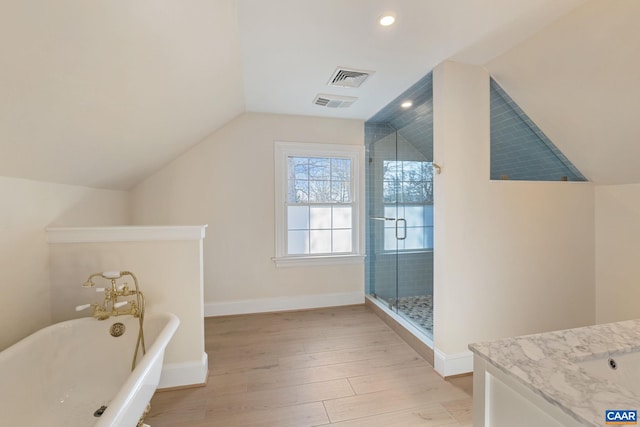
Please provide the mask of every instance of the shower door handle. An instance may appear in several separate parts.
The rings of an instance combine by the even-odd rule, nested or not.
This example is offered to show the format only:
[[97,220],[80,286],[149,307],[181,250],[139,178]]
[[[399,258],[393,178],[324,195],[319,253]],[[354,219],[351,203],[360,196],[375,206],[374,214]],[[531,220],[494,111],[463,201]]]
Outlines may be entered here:
[[[407,236],[407,223],[405,219],[404,218],[400,218],[396,220],[395,231],[395,236],[397,240],[405,240]],[[403,233],[402,237],[399,237],[398,228],[398,223],[401,222],[402,220],[403,226]]]
[[396,218],[380,217],[371,217],[369,218],[373,220],[388,221],[396,221]]

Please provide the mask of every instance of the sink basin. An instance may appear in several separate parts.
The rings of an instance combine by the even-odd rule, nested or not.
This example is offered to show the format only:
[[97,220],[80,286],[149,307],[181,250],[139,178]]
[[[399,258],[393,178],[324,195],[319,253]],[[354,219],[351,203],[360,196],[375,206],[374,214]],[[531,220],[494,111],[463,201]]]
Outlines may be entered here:
[[640,396],[640,352],[632,352],[623,354],[611,355],[586,361],[576,362],[586,373],[593,377],[600,379],[609,380],[615,384],[625,388],[637,395]]

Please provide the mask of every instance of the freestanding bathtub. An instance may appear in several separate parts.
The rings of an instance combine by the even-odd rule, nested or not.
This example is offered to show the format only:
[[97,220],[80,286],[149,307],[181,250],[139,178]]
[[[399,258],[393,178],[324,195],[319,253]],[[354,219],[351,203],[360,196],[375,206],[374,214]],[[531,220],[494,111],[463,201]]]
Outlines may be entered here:
[[[91,318],[85,318],[61,322],[38,331],[0,353],[0,426],[97,427],[135,427],[157,387],[161,372],[165,348],[178,326],[180,320],[174,315],[169,313],[145,315],[144,332],[146,344],[146,355],[139,354],[136,368],[131,372],[131,364],[138,334],[138,320],[130,316],[114,317],[101,321]],[[111,326],[118,321],[125,325],[125,334],[114,338],[110,332]],[[106,406],[101,416],[94,414],[101,406]]]

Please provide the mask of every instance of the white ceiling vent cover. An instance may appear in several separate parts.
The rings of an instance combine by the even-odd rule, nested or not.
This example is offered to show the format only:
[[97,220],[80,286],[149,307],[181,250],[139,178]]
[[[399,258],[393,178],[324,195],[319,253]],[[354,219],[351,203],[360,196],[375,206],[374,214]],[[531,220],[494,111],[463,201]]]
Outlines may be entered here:
[[375,72],[363,70],[349,69],[338,67],[333,74],[329,80],[328,85],[332,86],[352,88],[357,88],[361,86],[370,75]]
[[356,97],[352,97],[335,95],[325,94],[318,94],[315,98],[313,102],[316,105],[324,107],[333,108],[345,108],[349,107],[359,99]]

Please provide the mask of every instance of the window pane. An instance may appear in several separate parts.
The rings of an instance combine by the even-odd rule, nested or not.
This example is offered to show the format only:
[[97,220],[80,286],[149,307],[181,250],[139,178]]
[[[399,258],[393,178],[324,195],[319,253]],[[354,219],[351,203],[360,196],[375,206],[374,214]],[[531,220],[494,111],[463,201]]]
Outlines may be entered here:
[[433,163],[431,162],[422,162],[422,168],[423,180],[428,181],[433,181]]
[[342,253],[352,251],[352,234],[351,230],[333,230],[333,252]]
[[309,254],[309,231],[288,231],[288,255],[294,255]]
[[288,200],[289,203],[299,203],[308,201],[309,187],[309,181],[301,180],[297,180],[295,181],[289,181],[288,185],[289,189]]
[[[406,238],[401,240],[396,240],[396,221],[384,221],[384,250],[412,250],[433,249],[433,205],[405,205],[391,206],[387,205],[385,208],[385,216],[395,218],[404,218],[406,221]],[[399,228],[398,233],[401,237],[405,234],[404,225],[402,221],[398,224]]]
[[403,201],[407,203],[425,202],[430,200],[428,193],[426,182],[404,182],[402,185]]
[[313,180],[309,182],[309,202],[331,202],[331,186],[330,181],[324,180]]
[[288,206],[288,230],[305,230],[309,229],[309,206]]
[[398,184],[394,182],[383,182],[383,203],[395,203],[397,200],[397,196]]
[[349,186],[349,182],[341,181],[331,181],[331,201],[334,202],[347,203],[351,202],[351,192]]
[[396,250],[397,246],[396,247],[396,242],[400,242],[395,238],[395,226],[392,228],[385,228],[384,231],[384,250]]
[[432,183],[430,182],[425,182],[427,181],[420,183],[419,188],[418,186],[419,196],[419,200],[423,202],[427,202],[432,201],[433,197],[432,188]]
[[[406,239],[404,239],[404,249],[421,249],[425,248],[424,243],[424,227],[416,227],[414,228],[406,228]],[[403,233],[400,230],[399,233]]]
[[345,228],[352,229],[352,215],[351,217],[352,207],[333,207],[333,228],[336,229],[341,228]]
[[396,182],[399,178],[399,162],[386,160],[383,163],[383,181],[392,182]]
[[309,173],[310,179],[319,179],[328,180],[330,177],[330,158],[309,158]]
[[433,201],[433,170],[431,162],[419,161],[394,161],[388,160],[383,162],[383,199],[384,203],[421,203]]
[[331,230],[311,230],[310,233],[310,253],[314,254],[321,253],[331,253]]
[[424,183],[425,200],[428,201],[433,201],[433,183],[432,181],[428,181]]
[[407,222],[408,227],[424,227],[424,206],[404,206],[404,218]]
[[289,179],[298,179],[304,180],[308,179],[308,158],[294,157],[288,157],[288,166],[289,168],[288,173]]
[[414,196],[415,190],[414,186],[416,185],[413,183],[402,182],[400,189],[401,195],[400,197],[401,203],[415,202],[416,201]]
[[310,209],[310,229],[331,229],[331,207],[320,207],[312,206]]
[[424,179],[422,175],[422,164],[425,162],[415,161],[403,161],[402,164],[403,176],[402,181],[408,182],[423,181]]
[[339,181],[350,181],[351,165],[351,161],[348,159],[341,159],[335,158],[331,160],[331,176],[332,180]]

